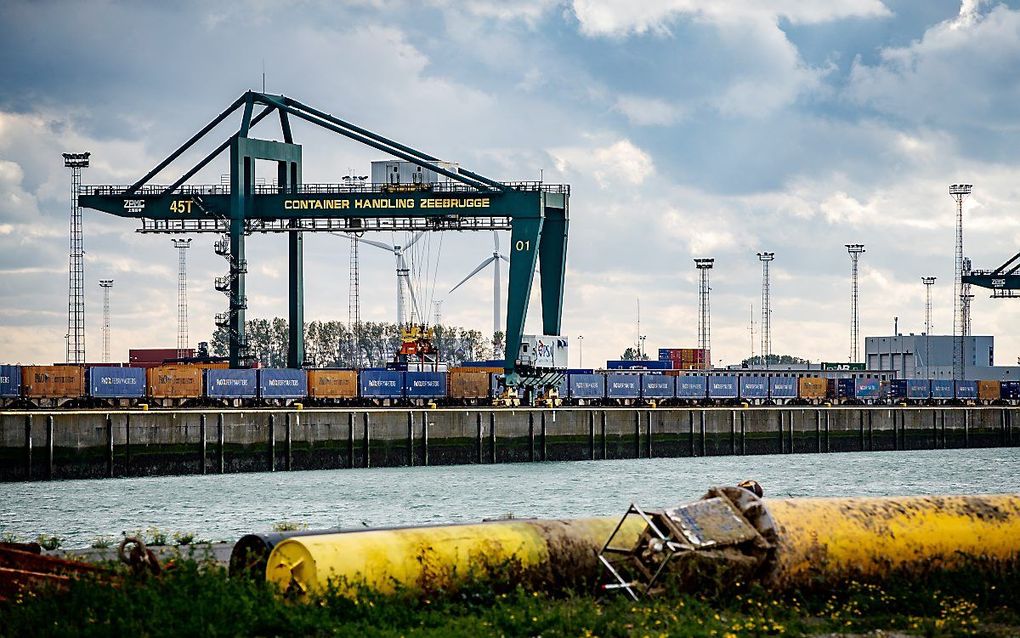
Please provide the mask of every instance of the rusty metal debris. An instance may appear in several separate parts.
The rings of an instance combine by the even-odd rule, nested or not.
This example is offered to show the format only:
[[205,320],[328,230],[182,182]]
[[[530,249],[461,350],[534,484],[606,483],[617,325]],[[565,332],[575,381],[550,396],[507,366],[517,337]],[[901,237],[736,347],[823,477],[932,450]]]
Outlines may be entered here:
[[[602,586],[602,590],[622,590],[636,601],[639,597],[661,593],[666,576],[684,575],[683,582],[689,586],[695,585],[697,574],[705,574],[707,566],[711,565],[713,574],[723,570],[732,575],[738,573],[748,577],[753,575],[769,557],[775,536],[775,527],[758,497],[751,490],[743,486],[736,488],[711,488],[702,500],[670,509],[645,512],[632,503],[598,554],[599,561],[610,577]],[[634,515],[642,518],[647,526],[635,545],[616,546],[617,533]]]
[[154,575],[162,574],[163,568],[154,552],[146,547],[145,543],[138,537],[125,537],[121,542],[118,548],[118,556],[121,562],[129,566],[136,575],[147,573]]
[[93,575],[104,579],[112,575],[109,570],[77,561],[63,559],[41,554],[37,544],[0,544],[0,600],[15,599],[27,591],[33,591],[49,587],[59,589],[65,587],[72,578]]

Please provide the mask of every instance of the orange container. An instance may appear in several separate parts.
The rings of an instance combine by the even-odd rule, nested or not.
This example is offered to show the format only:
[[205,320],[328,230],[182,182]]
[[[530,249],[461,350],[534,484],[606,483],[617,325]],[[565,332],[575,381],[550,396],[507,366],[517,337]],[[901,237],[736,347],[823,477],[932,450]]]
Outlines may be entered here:
[[80,366],[24,366],[22,370],[22,392],[25,397],[36,398],[79,398],[84,396],[84,368]]
[[453,399],[473,399],[488,398],[490,394],[490,373],[503,371],[497,368],[471,368],[452,368],[448,374],[448,396]]
[[358,398],[358,381],[357,372],[352,370],[308,370],[308,388],[309,396],[313,398],[328,398],[332,399],[347,398]]
[[1001,397],[1001,385],[999,380],[978,380],[978,399],[984,401],[998,401]]
[[826,398],[827,392],[827,380],[822,378],[806,377],[801,377],[798,382],[799,398],[806,400],[821,400]]
[[204,370],[201,365],[167,365],[152,367],[147,370],[147,378],[148,396],[154,398],[199,398],[203,396],[203,386]]

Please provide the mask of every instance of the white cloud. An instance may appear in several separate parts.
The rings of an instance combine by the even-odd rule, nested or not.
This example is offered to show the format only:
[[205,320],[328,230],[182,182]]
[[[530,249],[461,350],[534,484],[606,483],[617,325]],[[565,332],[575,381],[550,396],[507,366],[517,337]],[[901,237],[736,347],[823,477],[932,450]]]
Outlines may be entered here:
[[881,49],[879,63],[871,65],[858,60],[853,65],[845,96],[852,102],[903,118],[912,123],[928,123],[949,129],[967,125],[1013,132],[1020,130],[1016,118],[1016,106],[1020,95],[1014,71],[1020,66],[1020,13],[1000,4],[986,14],[978,13],[982,2],[964,2],[959,15],[929,28],[922,37],[906,46]]
[[625,115],[632,124],[640,126],[667,126],[675,123],[683,118],[685,111],[683,107],[659,98],[647,97],[632,95],[622,95],[617,98],[613,109]]
[[680,16],[713,23],[729,23],[747,21],[764,20],[775,23],[780,17],[799,24],[813,24],[853,17],[886,17],[891,13],[880,0],[829,0],[825,2],[805,2],[797,0],[732,0],[725,2],[706,0],[645,0],[637,3],[627,0],[574,0],[572,7],[584,33],[595,36],[620,36],[650,32],[664,34],[669,32],[670,23]]
[[606,145],[550,149],[549,153],[553,159],[557,170],[567,175],[581,175],[591,177],[603,190],[618,185],[639,186],[656,171],[651,156],[627,139],[621,139]]

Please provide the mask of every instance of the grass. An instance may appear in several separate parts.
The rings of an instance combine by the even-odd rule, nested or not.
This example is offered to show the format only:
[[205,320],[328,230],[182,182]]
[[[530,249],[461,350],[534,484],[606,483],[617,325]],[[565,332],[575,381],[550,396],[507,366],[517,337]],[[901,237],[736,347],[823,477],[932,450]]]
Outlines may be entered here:
[[706,638],[733,638],[739,636],[820,635],[894,630],[920,636],[1016,636],[1020,630],[1020,570],[999,571],[991,576],[977,569],[892,579],[883,584],[855,582],[776,595],[757,586],[740,586],[714,596],[677,593],[636,603],[617,595],[601,601],[587,594],[548,595],[476,580],[452,591],[384,596],[362,591],[355,600],[330,591],[306,600],[291,600],[263,582],[228,578],[224,570],[213,564],[181,561],[159,579],[127,576],[118,588],[94,581],[74,581],[66,591],[33,594],[0,605],[0,634],[22,636],[166,636],[189,635],[226,636],[598,636],[606,638],[629,636],[702,636]]

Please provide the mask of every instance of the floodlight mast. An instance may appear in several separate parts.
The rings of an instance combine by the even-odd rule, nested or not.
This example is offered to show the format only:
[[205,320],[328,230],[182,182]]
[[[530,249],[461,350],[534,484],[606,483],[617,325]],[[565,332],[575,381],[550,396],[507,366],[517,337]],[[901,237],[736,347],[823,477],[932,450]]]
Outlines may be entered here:
[[69,242],[68,326],[66,336],[65,362],[80,365],[85,363],[85,307],[84,284],[84,256],[83,243],[82,210],[78,200],[81,189],[81,171],[89,166],[90,151],[81,153],[63,153],[64,167],[71,169],[71,183],[70,198],[71,208]]
[[849,359],[851,363],[859,361],[859,284],[858,279],[860,255],[864,253],[865,249],[863,244],[847,244],[846,247],[851,260],[851,315],[850,338],[850,355]]
[[762,263],[762,279],[761,302],[762,313],[761,328],[761,350],[764,366],[766,370],[769,368],[769,358],[771,354],[771,319],[770,296],[770,277],[769,268],[770,262],[774,260],[775,252],[760,252],[756,254]]
[[959,183],[950,185],[949,192],[956,204],[956,227],[954,263],[954,285],[953,289],[954,313],[953,333],[954,337],[954,351],[953,356],[954,376],[955,380],[962,380],[965,373],[964,355],[965,315],[965,304],[963,288],[964,263],[963,246],[963,202],[972,192],[973,184],[968,184]]
[[699,304],[698,337],[699,349],[703,350],[700,368],[707,370],[711,368],[710,354],[711,348],[711,327],[710,294],[711,289],[709,278],[710,271],[714,266],[715,258],[703,258],[694,260],[699,273]]

